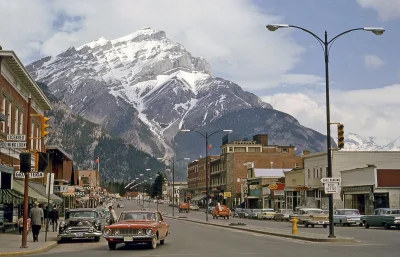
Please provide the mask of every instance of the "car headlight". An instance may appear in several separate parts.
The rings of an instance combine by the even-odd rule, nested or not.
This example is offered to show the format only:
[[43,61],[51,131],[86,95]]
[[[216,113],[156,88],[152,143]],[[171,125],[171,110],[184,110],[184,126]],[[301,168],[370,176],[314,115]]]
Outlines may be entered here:
[[111,234],[111,230],[109,229],[105,229],[104,231],[104,235],[109,236]]
[[113,232],[113,236],[114,235],[118,236],[120,233],[120,231],[118,230],[114,230]]
[[66,230],[65,231],[66,234],[70,234],[72,232],[68,229]]
[[65,221],[61,221],[59,226],[61,227],[65,227],[66,226],[66,222]]
[[152,235],[153,234],[153,230],[151,229],[147,229],[146,232],[147,235]]

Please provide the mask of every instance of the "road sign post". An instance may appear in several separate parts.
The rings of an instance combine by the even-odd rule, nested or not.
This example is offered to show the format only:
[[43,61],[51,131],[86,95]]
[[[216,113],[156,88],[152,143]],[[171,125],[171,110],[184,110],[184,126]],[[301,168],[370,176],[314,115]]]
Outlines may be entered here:
[[339,188],[341,184],[341,178],[322,178],[321,181],[324,184],[325,194],[330,194],[339,193]]

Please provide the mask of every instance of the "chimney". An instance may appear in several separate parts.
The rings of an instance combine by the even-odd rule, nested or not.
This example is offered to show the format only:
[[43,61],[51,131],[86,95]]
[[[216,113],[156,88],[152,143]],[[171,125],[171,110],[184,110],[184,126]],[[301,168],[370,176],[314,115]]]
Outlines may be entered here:
[[303,150],[303,155],[309,155],[311,153],[310,150],[306,149],[307,150]]
[[262,145],[263,146],[268,146],[268,134],[258,134],[254,136],[253,137],[253,141],[256,141],[257,143]]

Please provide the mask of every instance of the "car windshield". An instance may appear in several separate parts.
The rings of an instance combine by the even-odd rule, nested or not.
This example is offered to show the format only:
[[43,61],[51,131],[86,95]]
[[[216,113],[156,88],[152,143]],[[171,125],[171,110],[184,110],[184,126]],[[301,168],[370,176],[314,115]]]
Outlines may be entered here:
[[129,213],[122,213],[120,216],[119,221],[132,220],[148,220],[155,221],[156,219],[155,213],[149,212],[133,212]]
[[97,213],[93,211],[73,211],[72,213],[71,211],[69,217],[72,218],[97,218]]
[[393,210],[392,209],[391,214],[400,214],[400,210]]
[[357,210],[344,210],[343,213],[343,215],[360,215],[359,211]]

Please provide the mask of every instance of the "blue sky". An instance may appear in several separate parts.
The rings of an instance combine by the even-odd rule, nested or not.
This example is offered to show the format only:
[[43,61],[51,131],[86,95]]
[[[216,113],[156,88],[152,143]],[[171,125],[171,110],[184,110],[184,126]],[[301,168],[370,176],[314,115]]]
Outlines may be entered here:
[[317,41],[309,35],[297,29],[281,29],[270,33],[264,26],[270,23],[284,23],[304,27],[322,37],[327,29],[330,38],[348,29],[367,26],[385,27],[386,31],[381,37],[368,32],[359,31],[343,36],[334,43],[330,55],[331,107],[331,119],[345,124],[345,133],[356,133],[364,137],[376,137],[380,144],[384,144],[394,140],[400,136],[396,127],[400,127],[400,102],[397,97],[400,93],[400,68],[398,47],[400,36],[398,26],[400,22],[400,0],[197,0],[176,0],[172,1],[154,0],[109,0],[68,1],[58,0],[1,0],[0,5],[0,17],[8,23],[0,22],[0,45],[5,49],[13,49],[26,65],[46,55],[56,55],[72,46],[79,46],[102,37],[113,39],[130,34],[143,27],[164,30],[170,39],[180,43],[195,56],[205,57],[211,64],[214,74],[237,83],[243,88],[256,94],[275,108],[293,115],[303,125],[325,133],[325,92],[323,52]]

